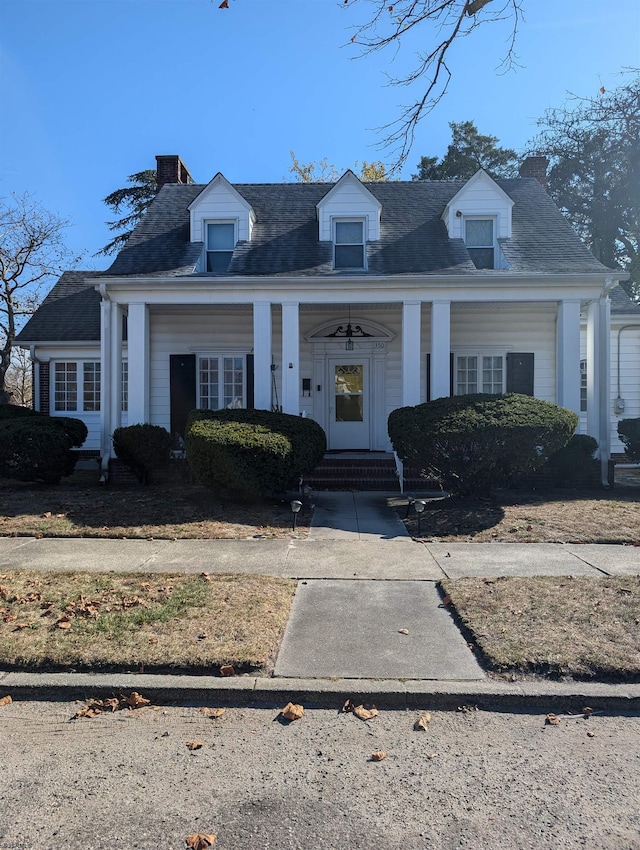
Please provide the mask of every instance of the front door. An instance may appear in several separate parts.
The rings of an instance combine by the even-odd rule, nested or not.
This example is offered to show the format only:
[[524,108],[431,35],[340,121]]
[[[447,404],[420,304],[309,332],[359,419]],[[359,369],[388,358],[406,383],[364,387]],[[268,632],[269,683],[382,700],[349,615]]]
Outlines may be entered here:
[[335,450],[368,450],[370,446],[370,402],[369,379],[369,362],[366,357],[348,356],[329,359],[329,448]]

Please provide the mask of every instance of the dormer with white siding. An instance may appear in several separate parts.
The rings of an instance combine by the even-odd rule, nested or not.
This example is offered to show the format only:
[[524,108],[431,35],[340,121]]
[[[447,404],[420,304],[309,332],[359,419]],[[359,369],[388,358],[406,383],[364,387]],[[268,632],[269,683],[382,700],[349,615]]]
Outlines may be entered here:
[[442,216],[450,238],[463,240],[476,267],[482,269],[504,269],[508,267],[499,245],[499,240],[511,238],[512,229],[512,209],[514,202],[482,168],[466,182],[446,206]]
[[222,174],[218,173],[189,206],[190,220],[190,242],[202,242],[204,246],[199,271],[206,272],[225,273],[237,242],[250,241],[255,218],[255,214],[251,206],[227,180]]
[[366,268],[366,243],[380,239],[380,221],[382,205],[362,183],[351,170],[348,170],[316,206],[320,242],[334,242],[334,268],[346,270],[357,270]]

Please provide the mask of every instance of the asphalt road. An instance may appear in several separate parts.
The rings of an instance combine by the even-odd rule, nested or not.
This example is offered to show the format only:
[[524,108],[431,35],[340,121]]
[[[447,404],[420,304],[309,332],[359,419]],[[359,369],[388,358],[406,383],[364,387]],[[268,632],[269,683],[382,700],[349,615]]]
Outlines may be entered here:
[[[276,710],[231,707],[215,721],[193,707],[157,707],[70,720],[78,706],[72,703],[16,702],[0,708],[0,850],[89,850],[119,847],[170,850],[184,849],[188,833],[217,833],[216,850],[406,850],[470,848],[477,850],[560,850],[567,848],[638,850],[640,844],[640,716],[597,716],[562,719],[559,726],[546,726],[543,714],[516,714],[476,711],[434,712],[427,732],[412,730],[419,712],[388,710],[367,723],[337,710],[307,710],[303,718],[287,725],[279,721]],[[371,752],[384,749],[388,756],[380,762],[370,761]],[[202,748],[190,752],[186,741],[202,741]]]

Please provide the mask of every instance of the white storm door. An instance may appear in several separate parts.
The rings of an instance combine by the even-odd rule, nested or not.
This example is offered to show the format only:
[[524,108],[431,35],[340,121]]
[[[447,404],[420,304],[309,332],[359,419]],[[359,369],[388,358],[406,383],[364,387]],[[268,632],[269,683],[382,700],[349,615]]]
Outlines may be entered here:
[[329,448],[335,450],[339,449],[366,450],[370,449],[370,414],[369,359],[348,355],[344,357],[330,358],[328,363],[329,373],[328,377],[329,399]]

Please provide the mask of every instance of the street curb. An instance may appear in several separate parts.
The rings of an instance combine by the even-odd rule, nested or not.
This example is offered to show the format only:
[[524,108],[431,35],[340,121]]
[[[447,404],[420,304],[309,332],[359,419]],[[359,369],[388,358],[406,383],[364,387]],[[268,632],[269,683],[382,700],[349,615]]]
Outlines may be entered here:
[[0,672],[0,696],[9,695],[15,700],[77,700],[134,690],[159,703],[236,705],[271,708],[280,707],[288,701],[300,702],[308,707],[339,708],[347,698],[358,699],[381,708],[398,709],[426,708],[452,710],[469,706],[493,710],[516,710],[528,712],[579,712],[585,706],[610,712],[640,712],[640,683],[622,684],[575,682],[522,681],[512,683],[495,680],[457,681],[334,679],[294,679],[242,676],[231,678],[141,674],[89,674]]

